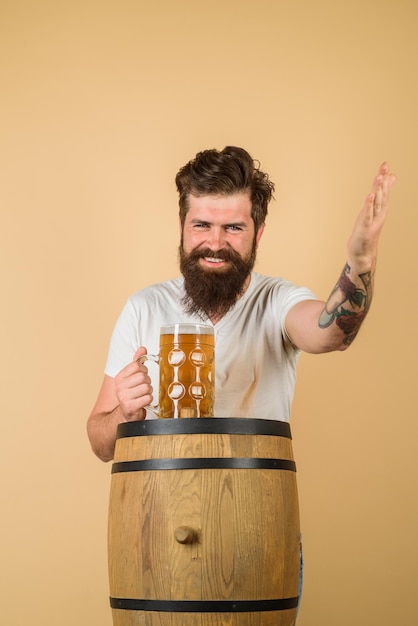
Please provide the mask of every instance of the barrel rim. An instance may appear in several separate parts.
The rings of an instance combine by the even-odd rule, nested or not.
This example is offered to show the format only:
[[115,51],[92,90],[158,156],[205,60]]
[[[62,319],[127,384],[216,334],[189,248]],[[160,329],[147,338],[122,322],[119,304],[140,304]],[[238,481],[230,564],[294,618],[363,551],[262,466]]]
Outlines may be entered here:
[[256,600],[172,600],[150,599],[122,598],[110,596],[110,605],[112,609],[135,611],[148,611],[192,613],[224,613],[274,611],[283,611],[297,608],[299,601],[299,596],[272,599]]
[[161,419],[126,422],[119,424],[117,430],[117,439],[140,436],[186,434],[220,434],[267,435],[283,437],[291,439],[290,423],[284,421],[253,418],[229,418],[204,417],[200,418]]
[[112,474],[128,472],[168,470],[194,470],[217,469],[245,469],[260,470],[260,469],[289,471],[296,472],[296,465],[294,461],[290,459],[283,459],[252,457],[206,457],[204,458],[194,457],[188,458],[172,458],[142,459],[136,460],[115,462],[112,466]]

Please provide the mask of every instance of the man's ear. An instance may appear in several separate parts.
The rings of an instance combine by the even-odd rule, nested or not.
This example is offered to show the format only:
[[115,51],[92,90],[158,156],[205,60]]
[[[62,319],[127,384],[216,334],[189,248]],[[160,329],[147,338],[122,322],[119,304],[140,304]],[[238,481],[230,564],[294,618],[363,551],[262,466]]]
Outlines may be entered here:
[[256,246],[258,247],[260,241],[264,231],[265,226],[264,222],[259,228],[256,235]]

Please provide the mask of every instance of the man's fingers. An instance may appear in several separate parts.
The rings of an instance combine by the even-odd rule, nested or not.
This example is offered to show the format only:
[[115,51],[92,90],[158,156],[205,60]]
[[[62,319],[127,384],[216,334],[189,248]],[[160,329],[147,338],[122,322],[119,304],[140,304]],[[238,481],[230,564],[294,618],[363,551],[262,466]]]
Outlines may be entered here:
[[144,371],[138,371],[134,373],[130,376],[125,378],[123,384],[125,388],[130,389],[144,385],[148,385],[152,382],[146,370]]
[[145,347],[141,346],[142,347],[139,347],[135,353],[134,357],[133,358],[133,362],[138,361],[138,359],[148,353]]
[[385,161],[380,167],[378,173],[373,182],[372,191],[367,198],[366,205],[370,206],[371,198],[373,195],[372,207],[373,205],[373,215],[376,216],[382,212],[387,210],[389,194],[390,190],[396,179],[394,175],[390,173],[389,164]]
[[379,174],[386,175],[389,171],[389,165],[387,162],[383,162],[385,163],[382,163],[379,169]]
[[377,215],[381,210],[383,206],[384,195],[383,192],[384,177],[381,175],[379,175],[376,180],[376,188],[374,202],[374,214]]

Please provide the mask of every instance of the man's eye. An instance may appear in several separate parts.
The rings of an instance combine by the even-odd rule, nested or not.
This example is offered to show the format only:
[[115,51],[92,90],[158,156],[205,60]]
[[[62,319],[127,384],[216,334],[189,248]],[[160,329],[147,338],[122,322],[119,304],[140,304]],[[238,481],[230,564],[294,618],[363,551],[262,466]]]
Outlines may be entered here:
[[198,223],[194,224],[194,228],[198,230],[202,230],[207,229],[209,225],[207,223],[201,222],[202,223]]
[[233,232],[238,232],[242,230],[242,227],[237,225],[228,225],[225,229]]

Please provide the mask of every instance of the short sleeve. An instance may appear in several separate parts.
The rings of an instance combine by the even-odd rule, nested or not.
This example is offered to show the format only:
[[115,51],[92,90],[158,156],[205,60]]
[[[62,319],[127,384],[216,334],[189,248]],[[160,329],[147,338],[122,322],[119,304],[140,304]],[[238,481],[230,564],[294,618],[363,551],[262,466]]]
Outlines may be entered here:
[[139,346],[139,323],[138,314],[130,298],[126,303],[115,325],[110,342],[105,370],[105,374],[109,376],[114,377],[128,364],[132,361],[134,355]]

